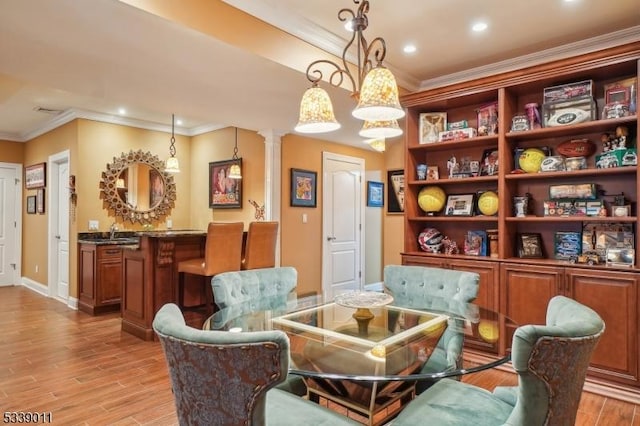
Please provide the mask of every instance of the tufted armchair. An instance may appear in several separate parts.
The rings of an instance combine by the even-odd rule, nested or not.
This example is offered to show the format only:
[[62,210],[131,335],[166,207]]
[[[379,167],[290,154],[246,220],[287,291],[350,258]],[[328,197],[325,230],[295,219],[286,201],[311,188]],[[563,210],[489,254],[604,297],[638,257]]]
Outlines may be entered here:
[[[398,306],[458,313],[467,316],[468,303],[473,301],[477,295],[480,276],[476,273],[431,267],[388,265],[384,269],[384,285],[385,291],[394,297],[394,303]],[[441,372],[461,367],[463,338],[462,331],[462,325],[459,321],[451,320],[437,345],[421,372],[426,373]],[[419,394],[429,385],[429,383],[418,383],[416,389]]]
[[186,325],[180,309],[174,304],[166,304],[159,311],[153,321],[153,327],[161,342],[169,369],[179,425],[276,425],[281,426],[306,424],[319,425],[351,425],[358,424],[330,410],[284,391],[272,388],[284,380],[287,374],[289,361],[289,341],[285,333],[280,331],[268,331],[245,333],[237,333],[197,330]]
[[[221,311],[217,318],[227,321],[236,318],[240,321],[247,321],[245,313],[252,310],[281,309],[285,312],[288,303],[295,303],[296,297],[295,290],[297,286],[297,270],[292,267],[278,267],[276,268],[265,268],[221,273],[213,277],[211,282],[214,299]],[[300,396],[305,395],[307,391],[306,386],[302,378],[298,376],[291,375],[278,387]],[[250,330],[249,324],[239,324],[235,324],[245,330]],[[214,329],[217,324],[213,324]]]
[[557,295],[548,303],[546,325],[527,325],[519,327],[514,334],[512,344],[512,364],[519,377],[518,387],[497,387],[493,393],[472,385],[443,378],[407,405],[394,422],[394,426],[422,424],[423,418],[441,426],[460,425],[492,426],[497,425],[524,426],[550,425],[565,426],[574,425],[587,370],[592,353],[605,328],[605,324],[596,312],[572,299]]

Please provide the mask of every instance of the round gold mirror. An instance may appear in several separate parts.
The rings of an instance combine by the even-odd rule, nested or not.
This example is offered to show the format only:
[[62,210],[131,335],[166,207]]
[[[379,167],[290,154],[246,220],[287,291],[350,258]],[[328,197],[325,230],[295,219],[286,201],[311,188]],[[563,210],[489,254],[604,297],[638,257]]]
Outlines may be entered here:
[[107,165],[107,170],[102,173],[102,179],[100,185],[101,195],[108,208],[114,212],[115,216],[134,223],[148,224],[161,219],[170,213],[174,205],[176,197],[176,189],[173,177],[170,173],[165,172],[164,162],[151,153],[138,150],[123,154],[119,157],[114,157],[113,162]]

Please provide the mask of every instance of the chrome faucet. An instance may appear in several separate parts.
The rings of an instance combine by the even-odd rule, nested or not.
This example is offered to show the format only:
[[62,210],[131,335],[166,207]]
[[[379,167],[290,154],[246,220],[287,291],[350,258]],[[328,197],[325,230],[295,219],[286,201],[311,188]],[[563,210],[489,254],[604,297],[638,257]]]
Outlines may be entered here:
[[116,222],[112,223],[109,229],[110,231],[110,239],[114,239],[115,235],[115,233],[119,230]]

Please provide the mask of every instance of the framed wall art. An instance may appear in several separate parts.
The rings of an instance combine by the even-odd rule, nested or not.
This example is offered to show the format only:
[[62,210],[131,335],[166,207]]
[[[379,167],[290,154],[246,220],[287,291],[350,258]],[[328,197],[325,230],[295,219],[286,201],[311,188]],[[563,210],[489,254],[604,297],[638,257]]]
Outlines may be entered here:
[[543,258],[542,244],[541,233],[522,233],[517,235],[517,240],[518,256],[521,258]]
[[229,178],[229,170],[232,165],[238,162],[242,169],[242,159],[240,158],[237,160],[229,160],[213,162],[209,163],[209,208],[242,208],[242,179],[233,179]]
[[438,141],[440,132],[446,131],[447,125],[447,112],[433,112],[431,113],[422,113],[419,117],[419,143],[424,144],[433,143]]
[[46,163],[40,163],[33,165],[25,167],[25,189],[31,189],[44,188],[46,185]]
[[36,212],[36,196],[27,196],[27,213],[30,214],[35,214]]
[[372,207],[382,207],[384,204],[384,183],[380,182],[372,181],[367,181],[367,206]]
[[387,213],[392,214],[404,213],[404,170],[387,170]]
[[290,205],[294,207],[316,207],[317,203],[316,197],[317,189],[317,173],[313,171],[291,168],[291,191]]
[[469,216],[473,215],[474,209],[475,193],[470,193],[468,194],[464,194],[448,195],[446,204],[445,209],[445,216]]
[[37,190],[36,197],[36,207],[37,213],[42,214],[46,213],[45,212],[45,192],[44,188],[40,188]]

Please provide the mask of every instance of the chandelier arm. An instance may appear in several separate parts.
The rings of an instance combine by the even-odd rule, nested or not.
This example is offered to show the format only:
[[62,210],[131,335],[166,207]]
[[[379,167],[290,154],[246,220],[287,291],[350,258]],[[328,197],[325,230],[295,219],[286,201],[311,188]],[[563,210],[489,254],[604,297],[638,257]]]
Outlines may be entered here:
[[339,65],[332,61],[324,59],[313,61],[307,68],[306,75],[308,80],[312,82],[312,84],[317,85],[319,81],[321,81],[323,77],[323,73],[319,68],[315,67],[320,64],[328,65],[335,68],[329,76],[328,83],[335,87],[340,87],[346,78],[351,82],[352,92],[357,92],[357,86],[355,85],[355,81],[348,69],[342,69]]
[[371,61],[368,57],[371,55],[371,51],[375,48],[373,56],[376,59],[377,65],[380,65],[383,61],[386,55],[386,44],[384,39],[380,37],[376,37],[376,38],[372,40],[371,44],[365,49],[365,54],[368,61],[371,66]]

